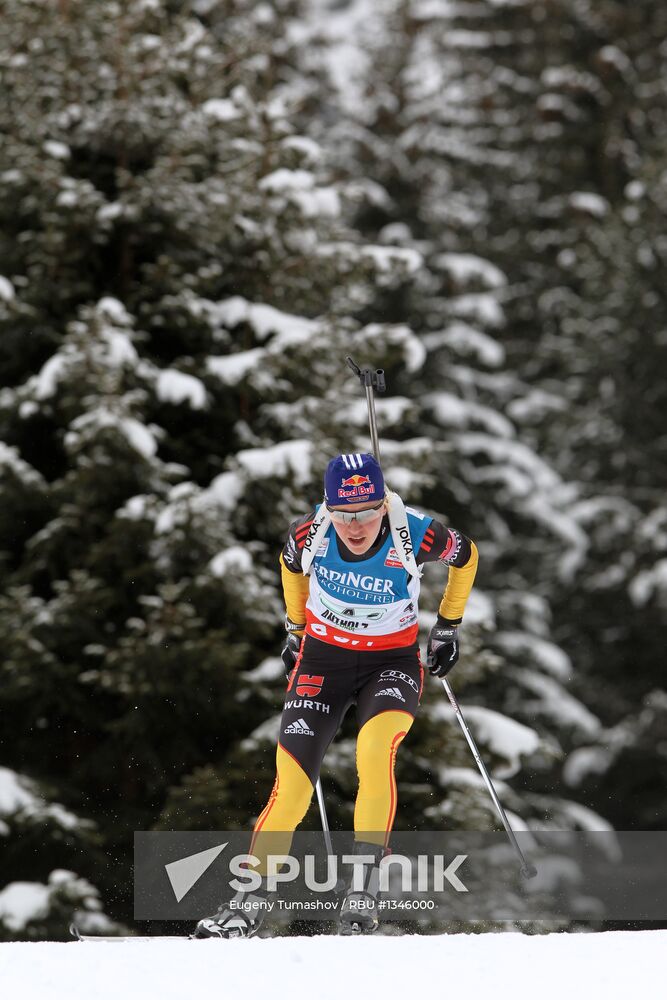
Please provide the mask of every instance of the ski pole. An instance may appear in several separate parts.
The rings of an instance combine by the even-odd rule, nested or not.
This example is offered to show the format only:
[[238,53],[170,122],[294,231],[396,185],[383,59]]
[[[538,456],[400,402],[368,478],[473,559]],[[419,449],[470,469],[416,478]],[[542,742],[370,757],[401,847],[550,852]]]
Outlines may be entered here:
[[373,390],[375,389],[379,392],[384,392],[386,388],[384,370],[380,369],[373,370],[367,367],[360,369],[349,355],[346,360],[350,367],[360,379],[361,385],[365,388],[368,409],[372,450],[376,460],[380,463],[380,454],[376,420]]
[[489,774],[482,760],[475,742],[465,720],[455,695],[447,679],[443,677],[441,681],[475,760],[512,845],[520,860],[520,874],[526,878],[531,878],[537,875],[537,869],[527,861],[520,848],[492,782]]
[[320,778],[318,777],[315,788],[320,812],[322,828],[327,851],[329,856],[333,855],[333,850],[326,810],[322,787]]

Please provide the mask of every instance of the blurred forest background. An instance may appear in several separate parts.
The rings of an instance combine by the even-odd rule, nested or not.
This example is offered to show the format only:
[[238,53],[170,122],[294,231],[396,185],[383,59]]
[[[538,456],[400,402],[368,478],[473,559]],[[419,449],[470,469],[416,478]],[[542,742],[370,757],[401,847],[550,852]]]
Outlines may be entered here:
[[[451,679],[517,829],[666,829],[667,705],[663,666],[667,596],[667,235],[667,7],[658,0],[115,0],[1,0],[0,17],[0,938],[65,937],[72,913],[96,926],[131,923],[133,830],[248,828],[268,796],[284,680],[280,659],[283,610],[277,559],[289,522],[321,498],[321,472],[332,453],[369,449],[365,399],[344,357],[386,369],[389,391],[376,405],[386,477],[405,498],[475,538],[481,565],[463,628],[462,659]],[[398,761],[399,829],[492,829],[494,809],[439,685],[432,682]],[[355,788],[354,727],[350,719],[326,760],[322,781],[334,827],[351,829]],[[423,581],[422,639],[433,622],[445,574],[430,566]]]

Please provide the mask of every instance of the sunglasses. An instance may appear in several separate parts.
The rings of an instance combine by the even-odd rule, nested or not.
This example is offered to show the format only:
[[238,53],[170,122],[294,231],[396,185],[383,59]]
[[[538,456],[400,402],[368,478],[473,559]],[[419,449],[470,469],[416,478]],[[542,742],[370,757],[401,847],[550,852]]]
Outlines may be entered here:
[[370,521],[377,516],[377,514],[385,504],[385,499],[372,507],[360,511],[352,512],[346,512],[332,509],[327,503],[326,507],[331,516],[333,522],[341,524],[350,524],[355,521],[361,524]]

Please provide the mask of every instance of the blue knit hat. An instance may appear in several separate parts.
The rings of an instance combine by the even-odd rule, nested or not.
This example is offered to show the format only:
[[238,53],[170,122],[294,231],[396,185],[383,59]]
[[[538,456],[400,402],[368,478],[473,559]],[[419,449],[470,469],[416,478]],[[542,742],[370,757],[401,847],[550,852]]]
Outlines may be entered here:
[[386,493],[383,474],[379,464],[372,454],[364,453],[338,455],[329,462],[324,475],[325,501],[332,506],[341,506],[348,503],[353,504],[364,502],[381,501]]

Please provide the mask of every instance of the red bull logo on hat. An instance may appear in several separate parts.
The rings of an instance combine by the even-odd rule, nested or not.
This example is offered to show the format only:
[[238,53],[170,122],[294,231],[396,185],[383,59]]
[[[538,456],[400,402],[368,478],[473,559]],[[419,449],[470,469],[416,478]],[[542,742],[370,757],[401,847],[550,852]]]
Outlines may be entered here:
[[342,479],[341,486],[338,490],[338,498],[349,499],[357,497],[364,499],[376,493],[375,487],[369,476],[356,474]]
[[370,476],[366,476],[354,475],[342,480],[338,492],[338,496],[346,500],[352,497],[362,497],[373,496],[375,489]]

